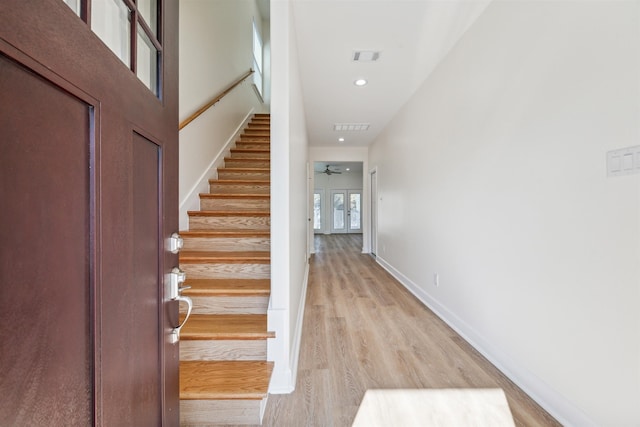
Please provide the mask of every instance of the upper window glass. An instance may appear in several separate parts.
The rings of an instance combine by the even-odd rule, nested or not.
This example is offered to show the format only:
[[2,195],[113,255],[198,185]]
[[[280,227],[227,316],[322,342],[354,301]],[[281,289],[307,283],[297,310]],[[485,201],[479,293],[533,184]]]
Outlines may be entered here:
[[254,83],[257,89],[261,96],[263,95],[263,90],[262,85],[263,80],[262,76],[263,60],[263,52],[262,39],[258,28],[254,19],[252,23],[253,33],[253,67],[255,72],[254,75]]
[[[161,98],[162,45],[160,41],[159,11],[162,6],[162,0],[63,0],[69,7],[90,26],[92,30],[113,52],[157,97]],[[90,18],[86,12],[90,10]]]

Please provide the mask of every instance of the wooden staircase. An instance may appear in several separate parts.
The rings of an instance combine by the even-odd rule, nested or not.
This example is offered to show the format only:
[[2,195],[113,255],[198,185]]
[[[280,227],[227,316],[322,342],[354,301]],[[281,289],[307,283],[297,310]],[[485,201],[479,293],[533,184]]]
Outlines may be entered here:
[[203,426],[233,424],[261,424],[274,363],[267,361],[267,339],[274,338],[274,333],[267,331],[267,310],[270,292],[270,118],[268,114],[257,114],[252,119],[225,161],[224,167],[218,169],[218,178],[210,181],[210,193],[200,195],[200,211],[189,212],[189,231],[183,231],[184,247],[180,254],[180,268],[186,273],[187,279],[183,286],[191,286],[182,294],[192,298],[194,306],[190,317],[181,332],[180,353],[180,418],[182,426]]

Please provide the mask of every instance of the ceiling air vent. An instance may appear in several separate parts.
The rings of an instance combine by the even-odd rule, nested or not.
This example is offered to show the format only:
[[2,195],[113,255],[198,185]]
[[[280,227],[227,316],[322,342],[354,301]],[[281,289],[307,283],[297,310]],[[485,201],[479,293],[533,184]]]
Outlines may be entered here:
[[353,54],[353,61],[364,62],[371,62],[376,61],[378,60],[380,56],[380,52],[378,51],[355,51]]
[[368,123],[337,123],[335,124],[334,125],[334,131],[367,131],[369,128],[370,124]]

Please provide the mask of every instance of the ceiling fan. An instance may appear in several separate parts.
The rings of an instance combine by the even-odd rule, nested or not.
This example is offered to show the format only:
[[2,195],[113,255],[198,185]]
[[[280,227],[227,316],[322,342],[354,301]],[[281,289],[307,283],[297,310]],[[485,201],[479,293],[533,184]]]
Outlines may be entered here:
[[330,169],[330,165],[326,165],[326,169],[323,171],[322,171],[318,173],[323,173],[330,176],[330,175],[335,174],[342,174],[342,172],[336,171],[334,171]]

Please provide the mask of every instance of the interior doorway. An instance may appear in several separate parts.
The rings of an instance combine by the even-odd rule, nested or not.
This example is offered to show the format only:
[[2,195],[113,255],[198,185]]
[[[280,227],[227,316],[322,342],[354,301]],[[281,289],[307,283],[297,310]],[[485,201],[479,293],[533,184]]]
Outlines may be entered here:
[[331,205],[331,213],[330,217],[331,225],[331,234],[342,233],[362,233],[362,189],[350,190],[338,189],[340,190],[331,190],[331,195],[330,199]]
[[363,233],[363,162],[330,162],[316,161],[314,165],[313,219],[314,234]]

